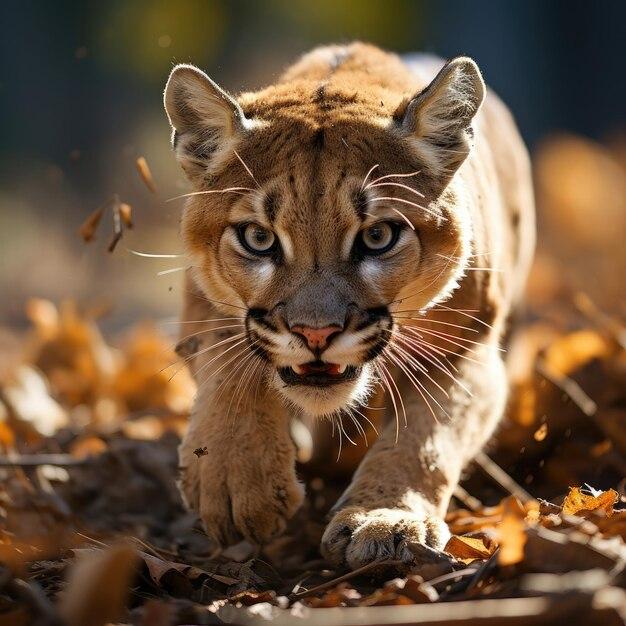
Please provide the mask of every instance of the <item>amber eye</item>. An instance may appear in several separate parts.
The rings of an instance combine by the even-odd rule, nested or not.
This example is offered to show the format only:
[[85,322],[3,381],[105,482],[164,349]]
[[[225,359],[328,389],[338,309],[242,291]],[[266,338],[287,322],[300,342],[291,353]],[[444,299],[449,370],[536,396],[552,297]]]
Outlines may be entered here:
[[381,254],[392,248],[397,241],[401,227],[397,224],[393,222],[378,222],[361,231],[356,242],[362,254],[375,255]]
[[248,251],[258,255],[266,255],[275,251],[277,244],[276,237],[273,232],[255,223],[242,224],[238,229],[238,236],[241,243],[244,247]]

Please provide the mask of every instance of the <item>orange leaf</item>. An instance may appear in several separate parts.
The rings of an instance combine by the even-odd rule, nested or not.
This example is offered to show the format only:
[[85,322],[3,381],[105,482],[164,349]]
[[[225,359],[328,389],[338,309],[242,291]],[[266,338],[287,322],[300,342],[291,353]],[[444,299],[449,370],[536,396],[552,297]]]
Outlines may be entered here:
[[89,242],[93,240],[97,229],[103,215],[106,205],[97,209],[90,214],[79,228],[79,233],[83,239],[84,242]]
[[136,164],[137,170],[145,185],[152,193],[156,193],[156,189],[153,178],[145,157],[141,156],[136,160]]
[[502,520],[497,527],[497,539],[499,544],[498,563],[502,566],[514,565],[522,561],[524,557],[524,550],[527,539],[526,532],[526,526],[524,519],[526,516],[526,511],[521,503],[515,497],[507,497],[502,502],[504,512]]
[[120,203],[118,208],[119,210],[120,217],[122,221],[126,227],[132,229],[134,224],[133,225],[132,212],[132,208],[129,204],[125,203]]
[[445,546],[444,551],[462,560],[487,559],[492,555],[494,549],[490,550],[484,543],[483,540],[479,538],[453,535]]
[[563,503],[563,513],[571,515],[577,515],[585,517],[585,513],[593,511],[602,514],[609,518],[613,513],[613,505],[617,502],[618,496],[617,492],[611,489],[596,496],[583,494],[578,487],[572,487],[569,492]]
[[581,330],[569,334],[556,340],[545,352],[545,363],[549,370],[564,375],[568,375],[574,372],[595,358],[603,359],[610,353],[609,343],[597,332],[593,330]]
[[500,550],[498,557],[498,563],[503,566],[513,565],[523,560],[524,556],[524,548],[527,539],[525,531],[525,525],[522,519],[512,514],[508,514],[503,517],[502,521],[498,526],[498,535]]
[[539,442],[543,441],[546,437],[548,432],[548,427],[547,423],[544,422],[535,432],[533,436],[536,441]]

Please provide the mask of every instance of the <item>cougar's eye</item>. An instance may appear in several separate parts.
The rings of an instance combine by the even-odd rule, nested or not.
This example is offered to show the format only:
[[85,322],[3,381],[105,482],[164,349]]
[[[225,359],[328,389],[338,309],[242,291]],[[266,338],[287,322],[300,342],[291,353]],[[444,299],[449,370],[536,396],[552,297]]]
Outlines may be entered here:
[[357,240],[357,245],[361,253],[371,255],[379,255],[391,249],[397,241],[401,228],[398,224],[391,222],[378,222],[359,232]]
[[275,234],[271,231],[255,223],[242,224],[238,229],[238,236],[241,243],[246,250],[255,254],[260,255],[270,254],[275,251],[277,243]]

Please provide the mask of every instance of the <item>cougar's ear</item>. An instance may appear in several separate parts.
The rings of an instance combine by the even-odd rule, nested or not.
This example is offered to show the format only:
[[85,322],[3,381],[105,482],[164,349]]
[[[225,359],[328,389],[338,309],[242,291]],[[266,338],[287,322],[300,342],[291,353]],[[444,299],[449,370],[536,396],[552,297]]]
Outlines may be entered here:
[[177,65],[170,74],[164,93],[164,105],[173,130],[172,141],[177,158],[189,178],[193,179],[218,168],[223,157],[233,148],[237,138],[246,129],[246,119],[241,108],[234,98],[221,88],[202,71],[191,65]]
[[467,57],[457,57],[446,63],[429,86],[410,100],[404,110],[401,124],[404,131],[412,143],[420,158],[433,176],[440,178],[442,182],[447,182],[466,158],[470,150],[473,134],[471,124],[482,103],[485,93],[485,86],[479,68],[473,60]]

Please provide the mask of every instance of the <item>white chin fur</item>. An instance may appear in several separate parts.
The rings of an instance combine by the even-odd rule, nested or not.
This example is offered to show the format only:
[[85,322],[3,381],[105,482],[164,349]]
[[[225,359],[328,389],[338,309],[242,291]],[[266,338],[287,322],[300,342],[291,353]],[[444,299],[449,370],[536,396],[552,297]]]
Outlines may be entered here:
[[366,363],[356,380],[326,387],[315,387],[302,385],[296,386],[286,386],[276,371],[273,380],[273,385],[288,403],[303,411],[304,413],[314,417],[320,417],[332,415],[344,408],[364,404],[371,391],[372,379],[370,366]]

